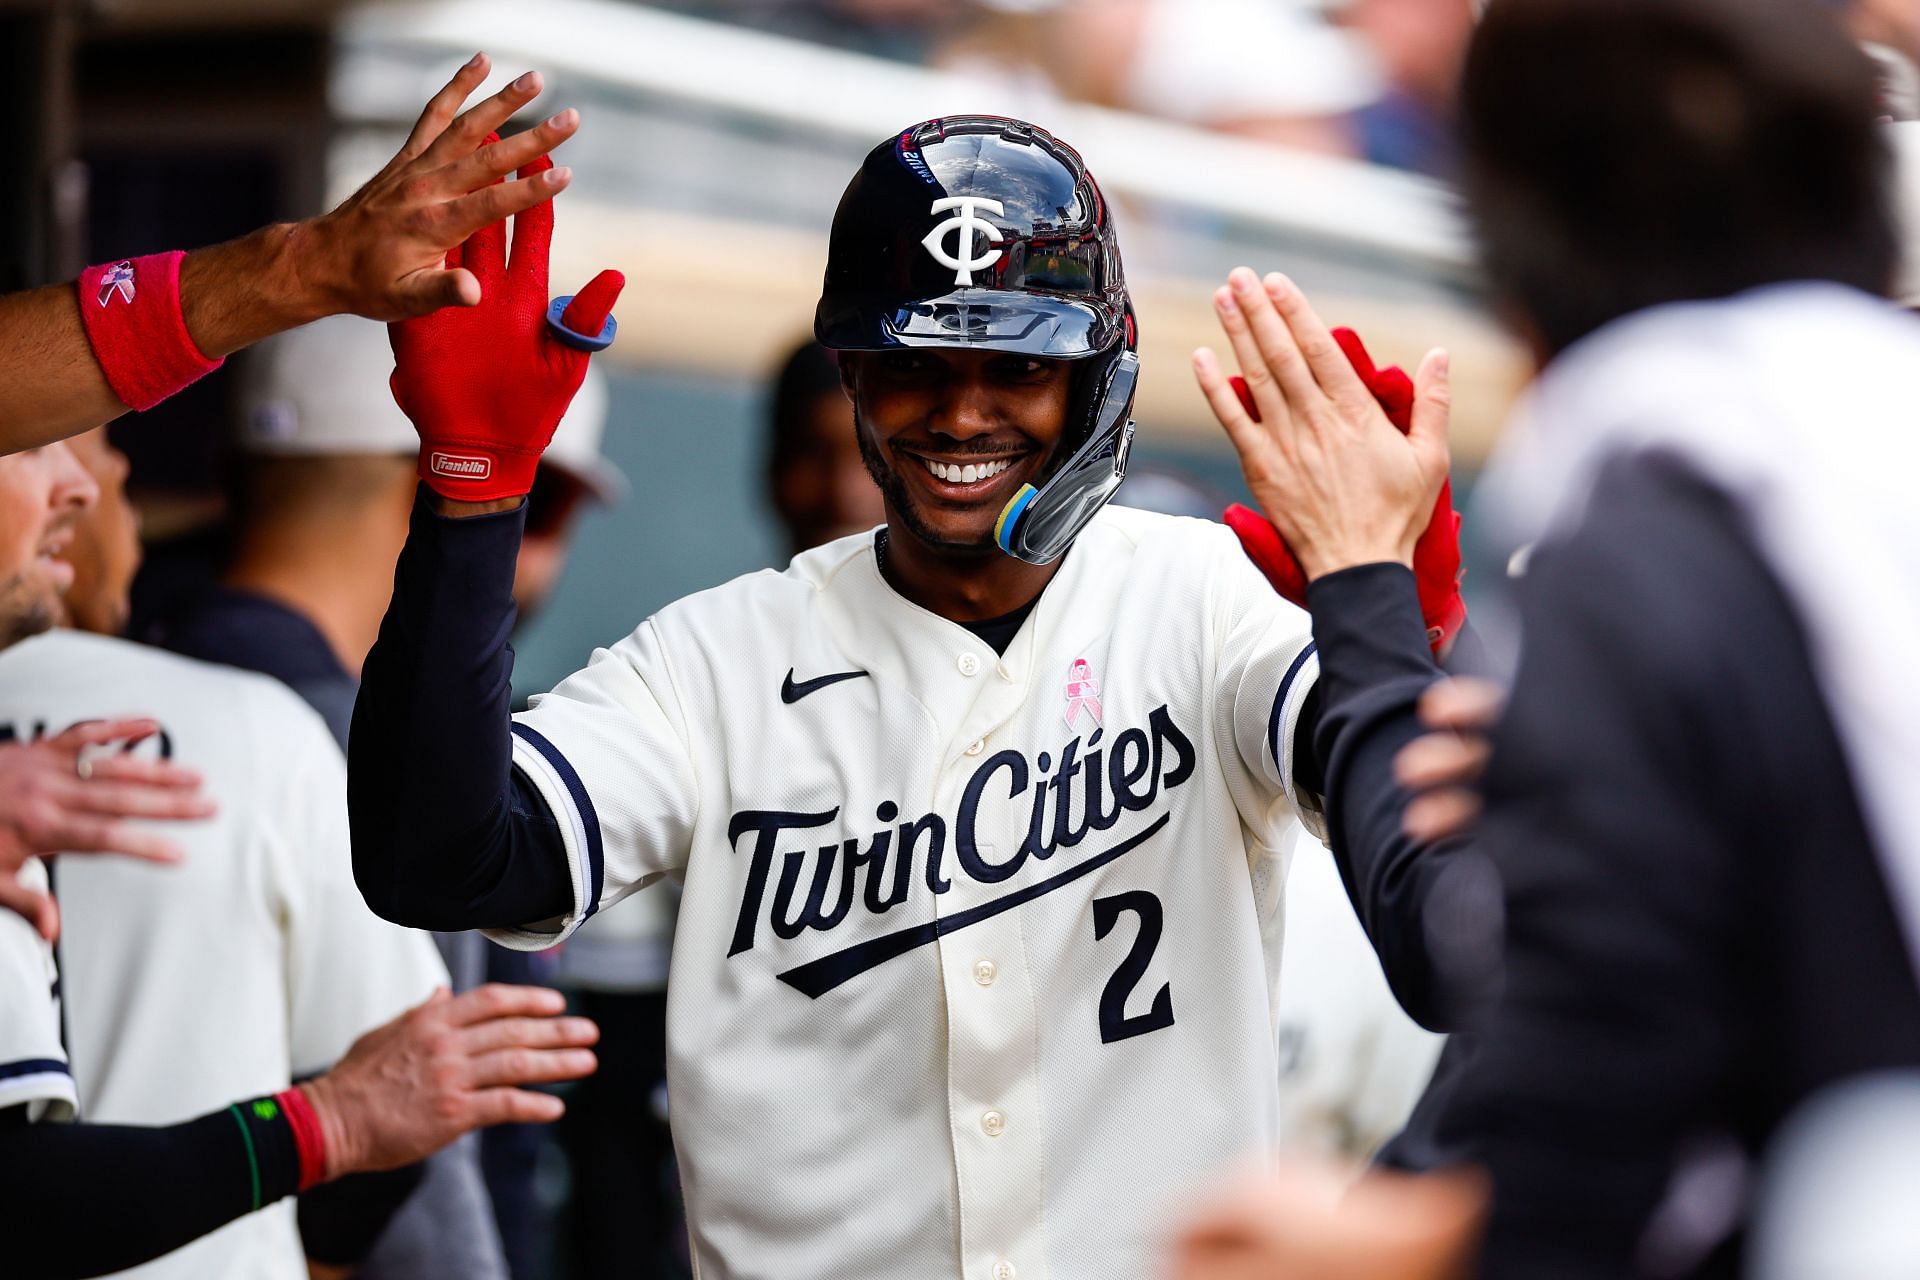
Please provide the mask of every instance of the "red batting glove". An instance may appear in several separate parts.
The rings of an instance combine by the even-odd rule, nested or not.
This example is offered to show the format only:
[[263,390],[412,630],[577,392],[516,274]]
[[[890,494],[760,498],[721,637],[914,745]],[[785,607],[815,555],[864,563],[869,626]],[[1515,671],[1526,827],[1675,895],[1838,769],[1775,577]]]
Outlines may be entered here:
[[[1428,526],[1415,545],[1413,567],[1429,641],[1436,656],[1444,655],[1466,620],[1466,607],[1459,588],[1462,572],[1459,545],[1460,517],[1451,503],[1450,480],[1440,490]],[[1239,539],[1246,553],[1283,598],[1305,608],[1307,579],[1279,531],[1265,516],[1241,504],[1233,504],[1222,517]],[[1392,423],[1404,434],[1410,430],[1415,388],[1411,378],[1397,366],[1378,369],[1355,331],[1338,327],[1331,332]],[[1243,378],[1236,376],[1229,379],[1244,408],[1256,422],[1261,418]]]
[[[397,365],[390,380],[393,395],[422,438],[419,475],[436,493],[453,500],[480,502],[520,496],[531,490],[540,457],[585,376],[589,354],[557,339],[546,324],[553,211],[549,200],[514,217],[510,260],[505,222],[482,229],[448,256],[448,265],[472,271],[482,287],[482,301],[475,307],[451,307],[388,326]],[[578,333],[599,334],[625,283],[620,272],[607,270],[595,277],[566,309],[562,322]],[[552,166],[543,156],[517,174],[523,179]]]

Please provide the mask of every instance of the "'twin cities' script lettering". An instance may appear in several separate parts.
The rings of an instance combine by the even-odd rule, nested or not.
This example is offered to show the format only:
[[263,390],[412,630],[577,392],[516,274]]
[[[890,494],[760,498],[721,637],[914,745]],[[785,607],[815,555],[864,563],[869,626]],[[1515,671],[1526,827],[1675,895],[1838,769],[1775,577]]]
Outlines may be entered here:
[[[984,760],[970,777],[951,825],[937,812],[885,827],[864,839],[850,838],[782,852],[783,833],[818,830],[839,818],[839,808],[813,813],[747,810],[732,815],[728,836],[736,847],[752,832],[751,860],[729,956],[754,948],[763,914],[775,937],[789,941],[810,930],[830,932],[847,920],[857,897],[870,915],[880,916],[909,899],[917,877],[936,896],[952,890],[952,873],[986,885],[1012,878],[1031,859],[1043,862],[1116,824],[1123,814],[1153,808],[1162,788],[1178,787],[1194,773],[1195,750],[1164,704],[1149,715],[1150,731],[1132,727],[1103,749],[1099,730],[1084,745],[1077,737],[1062,750],[1057,766],[1047,752],[1039,753],[1036,769],[1020,751],[1004,750]],[[779,976],[814,997],[887,959],[1071,882],[1126,853],[1166,825],[1164,814],[1148,828],[1052,876],[976,908],[858,944]],[[998,860],[975,837],[981,802],[1015,801],[1032,789],[1026,834],[1016,848]],[[886,801],[875,812],[879,821],[895,824],[899,807]],[[770,904],[766,892],[777,858],[780,869]],[[802,881],[811,860],[812,874],[803,889]]]

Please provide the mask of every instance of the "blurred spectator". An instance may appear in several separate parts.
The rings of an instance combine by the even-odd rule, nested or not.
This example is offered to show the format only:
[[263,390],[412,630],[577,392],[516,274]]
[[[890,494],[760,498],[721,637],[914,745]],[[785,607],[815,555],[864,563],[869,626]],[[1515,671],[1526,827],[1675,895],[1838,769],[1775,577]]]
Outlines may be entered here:
[[1339,21],[1366,43],[1385,78],[1387,87],[1377,100],[1357,109],[1353,117],[1362,155],[1373,162],[1445,178],[1454,176],[1456,146],[1453,135],[1461,70],[1476,15],[1476,0],[1342,0],[1338,7]]
[[977,5],[969,0],[723,0],[717,5],[710,0],[682,0],[666,7],[686,9],[700,16],[717,17],[715,10],[741,23],[808,40],[908,61],[924,60],[931,44],[943,33],[969,21]]
[[983,16],[934,55],[935,63],[1004,84],[1021,111],[1044,122],[1047,94],[1320,151],[1347,154],[1354,148],[1345,115],[1375,97],[1379,86],[1362,47],[1298,0],[988,0]]
[[[161,725],[139,752],[192,763],[222,805],[212,820],[180,827],[183,864],[155,871],[121,861],[61,860],[58,885],[64,920],[60,958],[66,1033],[82,1114],[99,1123],[169,1125],[243,1097],[274,1092],[332,1066],[359,1036],[423,1000],[447,979],[428,936],[381,922],[366,908],[353,881],[347,835],[344,764],[319,717],[276,681],[185,659],[116,637],[139,556],[136,523],[125,492],[126,462],[98,428],[71,443],[99,487],[99,501],[81,517],[66,554],[75,572],[68,619],[86,630],[55,630],[0,652],[0,727],[22,739],[138,704]],[[300,1199],[298,1232],[293,1200],[235,1222],[140,1270],[141,1276],[225,1280],[300,1280],[311,1259],[323,1268],[355,1266],[421,1176],[413,1169],[337,1183]]]
[[851,404],[843,388],[835,356],[810,340],[794,350],[776,375],[769,412],[768,490],[774,511],[787,535],[788,548],[795,554],[839,537],[880,525],[885,518],[881,495],[859,455]]

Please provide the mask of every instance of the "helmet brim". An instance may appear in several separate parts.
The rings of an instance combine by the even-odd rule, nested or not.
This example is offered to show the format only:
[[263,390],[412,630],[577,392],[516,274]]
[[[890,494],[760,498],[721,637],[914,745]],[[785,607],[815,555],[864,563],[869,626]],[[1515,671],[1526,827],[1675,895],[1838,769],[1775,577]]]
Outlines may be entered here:
[[834,351],[879,351],[904,348],[964,348],[1069,360],[1085,358],[1111,350],[1124,336],[1124,317],[1097,301],[982,288],[960,288],[944,295],[909,303],[851,297],[830,305],[824,299],[816,314],[815,333],[820,344]]

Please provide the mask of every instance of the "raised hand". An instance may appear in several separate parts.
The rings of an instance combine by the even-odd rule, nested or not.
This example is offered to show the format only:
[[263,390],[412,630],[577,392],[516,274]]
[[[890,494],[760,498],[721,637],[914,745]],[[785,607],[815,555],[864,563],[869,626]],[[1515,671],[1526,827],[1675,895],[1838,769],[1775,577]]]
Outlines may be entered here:
[[57,936],[59,916],[52,897],[20,884],[17,873],[29,857],[54,854],[117,854],[165,864],[178,861],[182,853],[176,844],[130,821],[134,819],[183,820],[211,817],[216,806],[201,793],[198,773],[170,762],[133,757],[120,749],[155,734],[160,726],[147,719],[90,722],[36,743],[0,745],[0,906],[22,915],[49,941]]
[[[1442,659],[1466,621],[1467,612],[1461,589],[1460,517],[1452,505],[1450,482],[1442,483],[1428,522],[1414,548],[1412,562],[1431,648]],[[1224,512],[1223,520],[1235,533],[1249,557],[1282,597],[1305,608],[1307,577],[1277,529],[1262,514],[1235,503]],[[1334,328],[1331,334],[1393,425],[1404,435],[1411,430],[1416,394],[1413,381],[1397,366],[1378,368],[1357,333],[1348,328]],[[1244,410],[1258,424],[1262,417],[1243,377],[1235,376],[1229,380]]]
[[1203,348],[1194,354],[1195,373],[1210,406],[1236,448],[1249,488],[1293,552],[1307,580],[1360,564],[1394,560],[1412,566],[1414,546],[1425,529],[1447,472],[1448,379],[1445,352],[1430,352],[1417,373],[1409,431],[1397,431],[1341,347],[1294,284],[1277,273],[1262,280],[1240,267],[1215,297],[1216,309],[1256,409],[1249,413],[1213,351]]
[[333,1069],[299,1086],[313,1106],[326,1140],[326,1178],[399,1167],[419,1160],[474,1129],[500,1124],[550,1122],[564,1113],[560,1099],[522,1086],[578,1079],[592,1073],[598,1062],[588,1047],[598,1040],[598,1027],[585,1017],[562,1017],[566,1000],[557,992],[541,988],[487,984],[453,998],[443,989],[428,1001],[361,1037]]
[[502,139],[495,131],[542,91],[540,74],[530,71],[490,98],[458,115],[468,95],[486,78],[490,63],[478,53],[427,105],[403,147],[384,168],[338,208],[295,228],[302,268],[333,304],[328,308],[392,322],[450,306],[478,306],[484,288],[478,274],[447,255],[480,230],[546,204],[570,182],[570,170],[535,163],[573,135],[579,124],[578,112],[565,109],[535,127]]
[[[476,281],[481,301],[469,308],[451,308],[389,326],[397,364],[391,382],[395,397],[422,437],[420,475],[441,497],[463,503],[490,504],[515,499],[531,490],[539,459],[585,375],[589,353],[558,339],[547,323],[553,206],[540,202],[514,218],[511,241],[504,221],[485,225],[447,255],[447,265]],[[619,272],[603,271],[575,296],[561,321],[578,334],[599,335],[625,282]],[[520,185],[537,180],[551,163],[542,155],[521,171]]]

